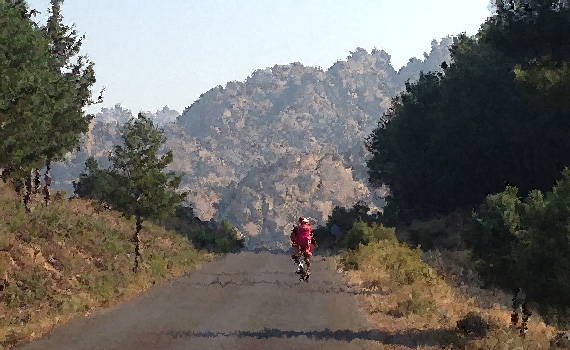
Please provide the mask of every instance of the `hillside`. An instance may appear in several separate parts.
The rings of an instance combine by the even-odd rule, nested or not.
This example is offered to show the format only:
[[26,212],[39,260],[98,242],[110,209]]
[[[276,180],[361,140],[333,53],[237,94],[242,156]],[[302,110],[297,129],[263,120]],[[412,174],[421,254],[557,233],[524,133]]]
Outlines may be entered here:
[[[438,70],[442,61],[449,61],[448,47],[453,39],[447,37],[439,42],[433,40],[431,52],[422,59],[413,59],[397,73],[391,65],[389,54],[376,49],[369,53],[359,47],[343,61],[339,61],[326,70],[295,63],[255,71],[243,82],[232,81],[209,90],[178,116],[175,123],[167,123],[176,112],[167,108],[150,114],[163,126],[167,140],[165,147],[173,149],[174,159],[170,169],[185,172],[181,187],[191,192],[187,199],[202,220],[227,218],[248,237],[256,237],[247,244],[278,246],[287,242],[284,232],[300,214],[311,217],[321,223],[327,218],[334,206],[350,206],[358,200],[364,200],[375,211],[383,206],[383,191],[373,189],[368,185],[366,163],[368,154],[362,141],[370,134],[393,97],[403,89],[405,81],[417,79],[420,71]],[[55,188],[73,190],[71,184],[79,175],[88,156],[94,156],[104,163],[109,151],[118,140],[117,127],[133,113],[118,105],[113,109],[106,109],[99,113],[89,132],[85,137],[80,151],[68,157],[68,161],[54,165]]]
[[134,256],[134,245],[131,241],[135,228],[134,221],[121,218],[120,213],[109,211],[101,212],[88,201],[76,199],[67,200],[60,194],[55,195],[55,201],[46,209],[40,194],[34,194],[32,213],[26,213],[23,205],[9,186],[0,181],[0,347],[38,336],[55,325],[64,323],[71,318],[88,313],[94,308],[107,307],[121,301],[130,299],[151,286],[176,277],[210,259],[210,255],[203,252],[197,252],[187,238],[152,224],[144,223],[142,231],[142,268],[136,276],[132,271]]

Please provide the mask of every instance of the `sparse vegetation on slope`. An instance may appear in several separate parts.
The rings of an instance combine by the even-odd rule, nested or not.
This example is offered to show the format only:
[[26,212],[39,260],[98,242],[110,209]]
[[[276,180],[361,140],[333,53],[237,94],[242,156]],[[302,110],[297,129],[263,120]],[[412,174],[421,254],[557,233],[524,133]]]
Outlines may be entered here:
[[[315,230],[327,249],[344,251],[338,264],[347,274],[349,285],[358,284],[366,290],[359,297],[371,319],[381,330],[395,334],[390,343],[402,344],[402,348],[430,348],[489,349],[503,344],[508,349],[548,349],[557,332],[556,327],[548,326],[538,317],[511,324],[512,296],[497,289],[484,289],[470,254],[462,240],[468,225],[464,214],[459,212],[427,222],[416,221],[412,226],[396,230],[377,223],[374,218],[366,214],[365,208],[357,204],[354,208],[335,208],[326,225]],[[429,242],[429,234],[435,234],[437,239],[432,243],[429,251],[423,251],[420,242]],[[330,229],[335,225],[339,227],[336,235],[330,235]],[[413,242],[418,246],[413,247],[397,238]],[[521,327],[525,329],[525,335],[521,338]],[[558,343],[563,343],[564,339],[559,336]]]
[[[87,200],[78,199],[66,200],[61,192],[55,196],[56,200],[48,209],[42,204],[32,205],[31,213],[26,214],[24,207],[6,184],[0,183],[0,277],[2,284],[0,311],[0,344],[12,344],[41,334],[57,323],[63,323],[72,317],[83,314],[96,307],[107,306],[133,297],[153,284],[164,282],[187,271],[208,260],[212,256],[196,250],[187,238],[153,224],[145,223],[140,233],[141,245],[141,263],[139,274],[132,273],[133,247],[132,239],[134,222],[123,218],[119,213],[112,211],[100,211]],[[42,202],[37,194],[32,203]]]
[[[526,323],[527,330],[524,338],[520,336],[520,330],[512,327],[509,307],[502,303],[506,298],[499,292],[471,296],[472,288],[476,295],[479,291],[478,280],[474,285],[468,286],[461,283],[454,284],[443,275],[445,269],[438,270],[426,263],[422,258],[425,254],[418,248],[414,249],[409,246],[394,239],[382,239],[359,247],[346,253],[340,262],[340,267],[347,270],[349,283],[356,283],[367,289],[369,293],[362,293],[360,298],[371,318],[382,330],[399,334],[403,338],[397,341],[411,348],[419,347],[433,349],[449,348],[470,349],[493,349],[497,346],[506,349],[549,349],[551,340],[555,337],[556,329],[535,318]],[[480,300],[484,296],[493,306],[487,306]],[[453,268],[453,265],[446,265],[446,269]],[[471,275],[477,275],[471,270]]]

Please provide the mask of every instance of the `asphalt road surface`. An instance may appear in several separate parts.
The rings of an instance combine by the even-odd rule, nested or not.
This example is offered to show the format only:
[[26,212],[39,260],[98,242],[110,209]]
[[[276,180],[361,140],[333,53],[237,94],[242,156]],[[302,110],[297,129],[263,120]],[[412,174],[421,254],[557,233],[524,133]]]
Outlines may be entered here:
[[367,292],[356,286],[348,286],[337,271],[333,258],[313,257],[312,276],[308,283],[299,281],[292,261],[288,255],[282,254],[243,252],[238,254],[231,254],[206,264],[199,270],[194,271],[167,284],[156,287],[134,299],[111,308],[97,311],[87,318],[76,319],[63,326],[56,327],[42,338],[18,348],[25,350],[71,350],[94,349],[98,350],[195,349],[378,349],[389,336],[373,326],[358,306],[355,294]]

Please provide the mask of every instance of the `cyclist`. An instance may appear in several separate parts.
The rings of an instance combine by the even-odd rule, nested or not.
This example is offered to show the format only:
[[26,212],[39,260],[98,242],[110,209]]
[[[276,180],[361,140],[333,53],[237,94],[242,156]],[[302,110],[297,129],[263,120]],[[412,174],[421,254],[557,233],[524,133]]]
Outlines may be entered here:
[[[311,263],[310,262],[310,258],[312,254],[313,247],[316,247],[316,242],[314,239],[312,230],[308,218],[299,217],[299,223],[293,230],[291,234],[291,240],[293,245],[294,251],[292,257],[296,264],[300,263],[299,262],[300,256],[302,254],[304,258],[306,265],[306,275],[309,276]],[[298,273],[302,273],[299,267]]]

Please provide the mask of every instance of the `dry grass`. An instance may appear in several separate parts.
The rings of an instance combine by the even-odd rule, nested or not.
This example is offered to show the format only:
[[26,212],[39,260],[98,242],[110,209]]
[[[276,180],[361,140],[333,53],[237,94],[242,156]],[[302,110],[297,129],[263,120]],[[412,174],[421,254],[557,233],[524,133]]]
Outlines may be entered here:
[[6,184],[0,183],[0,276],[4,286],[0,296],[0,344],[7,345],[14,344],[40,336],[55,325],[65,323],[71,318],[87,314],[95,308],[110,306],[118,302],[130,299],[154,284],[159,284],[198,266],[213,256],[204,252],[197,252],[186,238],[149,223],[144,223],[141,234],[142,246],[142,269],[136,276],[131,269],[134,263],[134,245],[130,240],[134,233],[135,221],[122,218],[119,213],[110,211],[99,211],[91,202],[77,199],[67,200],[61,195],[46,209],[39,194],[33,197],[32,212],[27,214],[14,192]]
[[[463,251],[455,252],[451,251],[423,254],[425,259],[430,262],[431,266],[421,259],[421,252],[410,248],[403,244],[390,244],[386,242],[379,242],[362,247],[340,261],[341,266],[357,265],[358,269],[347,269],[348,283],[357,284],[375,293],[359,295],[361,304],[368,313],[371,320],[382,330],[393,334],[395,339],[406,339],[393,344],[396,348],[449,349],[551,349],[550,341],[556,334],[554,327],[547,326],[538,316],[533,315],[530,319],[526,338],[521,338],[516,330],[510,326],[510,312],[509,305],[511,296],[505,293],[480,289],[476,274],[469,269],[469,256]],[[416,277],[405,279],[400,276],[412,275]],[[400,264],[392,263],[399,258]]]

